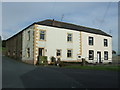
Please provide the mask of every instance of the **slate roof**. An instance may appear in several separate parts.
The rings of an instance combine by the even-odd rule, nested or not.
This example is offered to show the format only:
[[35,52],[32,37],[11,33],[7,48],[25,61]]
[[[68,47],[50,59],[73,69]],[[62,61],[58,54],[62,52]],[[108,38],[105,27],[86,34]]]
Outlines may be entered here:
[[48,26],[60,28],[68,29],[78,31],[80,31],[92,33],[102,35],[112,37],[112,36],[106,33],[101,30],[87,27],[82,26],[69,23],[62,22],[49,19],[46,20],[38,22],[35,22],[35,24]]
[[11,37],[6,40],[8,40],[16,36],[20,33],[21,33],[25,30],[31,26],[33,26],[35,24],[48,26],[60,28],[68,29],[78,31],[80,31],[92,33],[102,35],[112,37],[112,36],[106,33],[101,30],[87,27],[73,24],[64,22],[57,21],[49,19],[45,20],[39,22],[35,22],[32,24],[28,26],[21,31]]

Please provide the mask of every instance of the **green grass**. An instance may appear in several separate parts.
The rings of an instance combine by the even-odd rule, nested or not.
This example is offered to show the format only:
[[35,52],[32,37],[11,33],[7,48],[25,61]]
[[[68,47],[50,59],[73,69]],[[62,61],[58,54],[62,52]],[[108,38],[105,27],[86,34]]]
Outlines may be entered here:
[[6,51],[6,48],[4,47],[0,47],[0,53],[1,51],[4,55]]
[[2,51],[2,47],[0,47],[0,51]]
[[0,48],[4,51],[7,49],[4,47]]
[[74,66],[70,65],[72,66],[64,66],[64,68],[71,68],[78,69],[82,69],[95,70],[105,70],[116,71],[120,71],[120,66],[80,66],[76,65],[78,66],[72,65]]

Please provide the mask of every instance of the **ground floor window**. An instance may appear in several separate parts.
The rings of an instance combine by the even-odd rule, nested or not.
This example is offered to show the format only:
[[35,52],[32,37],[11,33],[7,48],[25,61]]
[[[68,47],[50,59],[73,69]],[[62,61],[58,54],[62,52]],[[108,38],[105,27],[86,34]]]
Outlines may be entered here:
[[57,49],[56,54],[56,56],[61,56],[61,50],[59,49]]
[[26,56],[29,57],[30,57],[30,48],[27,48],[26,51]]
[[22,49],[20,52],[20,57],[22,57]]
[[89,60],[93,60],[94,58],[94,51],[93,50],[89,50]]
[[67,58],[72,57],[72,49],[68,49],[67,52],[67,57],[69,57]]
[[108,60],[108,51],[104,51],[104,60]]

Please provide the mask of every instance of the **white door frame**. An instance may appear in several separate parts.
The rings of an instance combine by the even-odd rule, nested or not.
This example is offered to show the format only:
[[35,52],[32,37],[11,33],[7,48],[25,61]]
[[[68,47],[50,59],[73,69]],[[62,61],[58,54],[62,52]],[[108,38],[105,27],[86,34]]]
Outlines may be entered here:
[[100,63],[101,63],[101,52],[99,51],[97,51],[97,62]]

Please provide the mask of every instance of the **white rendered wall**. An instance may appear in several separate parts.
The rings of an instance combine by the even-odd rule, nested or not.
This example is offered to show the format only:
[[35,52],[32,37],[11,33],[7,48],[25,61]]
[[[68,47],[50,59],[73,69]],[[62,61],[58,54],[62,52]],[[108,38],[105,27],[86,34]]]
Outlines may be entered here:
[[[61,59],[64,60],[77,60],[78,54],[80,54],[80,32],[78,31],[71,30],[58,28],[46,26],[38,25],[37,30],[38,28],[37,34],[38,32],[37,36],[38,34],[38,40],[39,38],[39,34],[40,30],[46,30],[46,41],[36,41],[37,43],[36,47],[44,48],[45,50],[45,55],[48,56],[48,60],[50,60],[51,55],[52,56],[56,57],[56,49],[62,49],[62,55]],[[111,37],[103,36],[104,35],[93,34],[85,32],[81,32],[82,38],[82,55],[80,55],[88,61],[89,62],[93,62],[91,63],[97,62],[97,51],[100,51],[101,53],[101,58],[102,62],[111,62],[112,58],[112,39]],[[73,42],[71,43],[67,42],[67,33],[72,33],[73,35]],[[94,37],[94,44],[93,46],[89,46],[88,43],[88,37],[90,36]],[[67,58],[67,49],[73,49],[73,57],[71,58]],[[94,60],[88,60],[89,54],[89,50],[94,50]],[[104,51],[108,51],[108,56],[109,60],[104,60]],[[108,39],[108,47],[104,47],[104,39]],[[38,51],[35,52],[38,53]]]
[[[81,53],[80,52],[80,33],[79,31],[75,31],[71,30],[58,28],[46,26],[38,25],[37,28],[37,34],[38,32],[37,37],[39,38],[40,33],[39,35],[40,30],[46,30],[46,41],[40,41],[38,40],[36,41],[37,45],[35,45],[39,48],[40,46],[40,48],[44,48],[45,50],[45,56],[48,56],[48,60],[50,60],[51,55],[52,56],[56,57],[56,49],[61,49],[62,51],[61,59],[64,60],[77,60],[77,54]],[[67,33],[72,33],[73,35],[73,42],[71,43],[72,42],[67,42]],[[73,50],[73,54],[72,58],[67,58],[67,49],[71,49]],[[38,53],[38,51],[35,52]]]
[[[112,62],[112,38],[110,37],[101,35],[88,33],[86,32],[82,32],[82,57],[83,57],[89,62],[94,62],[92,63],[97,62],[97,51],[100,51],[101,53],[101,59],[104,63],[111,62]],[[88,60],[89,54],[89,50],[94,50],[94,60]],[[88,38],[89,36],[94,37],[94,45],[92,46],[90,46],[88,42]],[[104,51],[108,51],[108,59],[110,60],[104,60]],[[108,41],[108,46],[106,47],[104,47],[104,39],[107,39]]]

